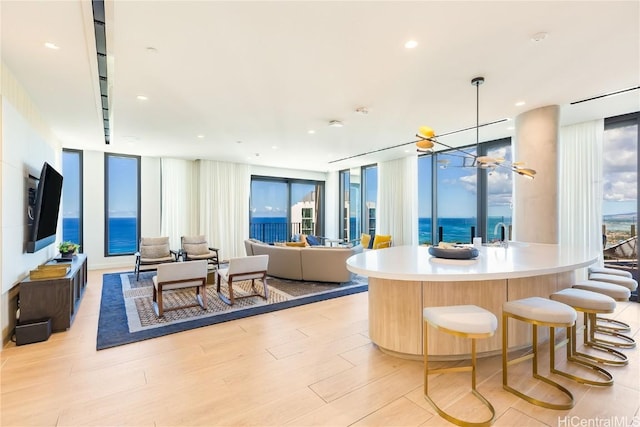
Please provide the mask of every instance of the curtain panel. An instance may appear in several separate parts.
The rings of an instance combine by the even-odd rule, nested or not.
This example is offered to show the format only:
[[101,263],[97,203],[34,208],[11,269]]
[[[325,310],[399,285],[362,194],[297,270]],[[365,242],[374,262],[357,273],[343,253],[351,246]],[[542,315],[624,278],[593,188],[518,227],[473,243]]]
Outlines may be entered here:
[[376,234],[391,235],[394,246],[407,245],[418,245],[418,215],[417,156],[411,156],[378,164],[378,187],[376,217]]
[[[599,264],[603,263],[602,252],[603,248],[602,233],[603,169],[602,163],[604,130],[604,119],[592,121],[564,127],[560,131],[560,142],[558,152],[559,188],[559,244],[571,247],[577,251],[584,251],[585,255],[595,252],[600,255]],[[580,280],[586,278],[586,271],[578,272],[576,279]]]
[[249,165],[207,160],[198,160],[199,209],[199,217],[198,226],[199,234],[204,234],[207,238],[210,245],[219,248],[221,260],[233,257],[245,256],[244,241],[249,235],[249,220],[250,172]]
[[162,158],[161,163],[161,236],[169,236],[171,249],[180,249],[180,236],[197,234],[198,219],[197,190],[195,172],[195,163],[189,160]]

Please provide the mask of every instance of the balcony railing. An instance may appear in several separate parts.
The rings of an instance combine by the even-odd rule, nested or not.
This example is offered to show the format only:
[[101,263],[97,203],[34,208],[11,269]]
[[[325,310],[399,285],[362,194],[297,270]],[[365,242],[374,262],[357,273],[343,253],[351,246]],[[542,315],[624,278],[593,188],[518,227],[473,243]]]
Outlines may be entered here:
[[275,222],[271,223],[267,222],[254,223],[250,223],[250,237],[261,241],[267,243],[290,241],[293,236],[297,234],[315,235],[315,223],[310,223],[306,221],[304,223],[304,229],[301,222],[291,223]]

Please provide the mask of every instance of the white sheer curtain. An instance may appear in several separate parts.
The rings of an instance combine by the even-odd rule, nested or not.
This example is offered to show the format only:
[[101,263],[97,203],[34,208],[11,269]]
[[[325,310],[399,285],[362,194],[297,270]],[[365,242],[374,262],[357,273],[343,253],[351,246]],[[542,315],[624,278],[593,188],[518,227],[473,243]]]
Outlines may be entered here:
[[417,156],[412,156],[378,164],[378,187],[376,217],[376,234],[391,234],[394,246],[407,245],[418,245],[418,215]]
[[245,255],[244,241],[249,235],[249,208],[250,186],[250,172],[249,165],[215,161],[199,160],[199,197],[199,233],[205,235],[211,245],[220,249],[221,260]]
[[[603,153],[604,119],[563,127],[560,131],[560,143],[558,149],[558,164],[559,176],[558,180],[559,202],[559,244],[571,247],[575,250],[582,250],[585,254],[596,253],[600,255],[599,263],[602,263],[602,159]],[[584,270],[577,275],[577,279],[584,279],[586,275]]]
[[161,163],[161,235],[170,237],[170,247],[176,250],[180,248],[180,237],[184,235],[192,235],[197,234],[198,217],[197,213],[198,209],[197,181],[194,175],[196,170],[194,161],[179,159],[162,158]]

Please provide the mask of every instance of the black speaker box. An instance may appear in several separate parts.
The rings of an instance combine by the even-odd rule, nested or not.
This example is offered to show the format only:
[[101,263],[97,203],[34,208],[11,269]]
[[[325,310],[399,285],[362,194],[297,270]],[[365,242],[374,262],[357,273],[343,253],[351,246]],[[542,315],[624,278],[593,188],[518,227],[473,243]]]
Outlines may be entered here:
[[20,323],[16,326],[16,345],[22,345],[45,341],[48,339],[51,334],[51,318]]

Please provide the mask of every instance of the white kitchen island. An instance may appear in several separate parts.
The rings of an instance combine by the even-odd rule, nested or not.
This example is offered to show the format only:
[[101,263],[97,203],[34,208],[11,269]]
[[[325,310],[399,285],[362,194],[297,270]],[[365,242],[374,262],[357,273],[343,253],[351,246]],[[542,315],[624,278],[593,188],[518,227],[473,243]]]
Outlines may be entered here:
[[[499,325],[495,335],[489,339],[477,340],[478,355],[492,355],[501,351],[501,309],[503,302],[533,296],[547,297],[552,293],[573,285],[575,278],[575,270],[589,266],[597,260],[598,253],[586,253],[581,249],[562,247],[558,245],[510,242],[508,247],[482,246],[478,257],[470,260],[455,260],[431,257],[426,246],[402,246],[367,251],[350,257],[347,261],[347,268],[351,271],[369,278],[369,337],[381,350],[399,357],[418,358],[423,356],[423,324],[422,311],[424,307],[452,305],[474,304],[493,312],[498,318]],[[442,360],[467,358],[470,353],[470,341],[447,334],[437,333],[430,326],[428,354]],[[526,325],[517,324],[509,329],[509,341],[512,349],[526,346],[531,340],[529,329]]]

